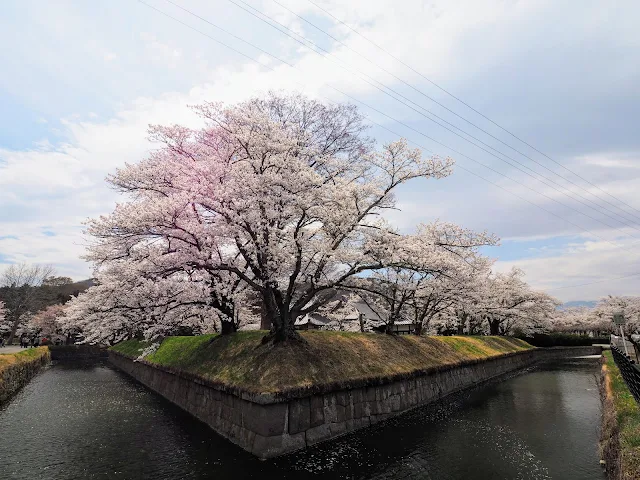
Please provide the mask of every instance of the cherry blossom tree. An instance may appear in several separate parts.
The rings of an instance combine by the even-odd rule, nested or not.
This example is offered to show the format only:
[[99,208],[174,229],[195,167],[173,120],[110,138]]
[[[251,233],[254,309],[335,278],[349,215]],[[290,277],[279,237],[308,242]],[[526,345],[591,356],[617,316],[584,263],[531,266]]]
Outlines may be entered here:
[[33,315],[29,320],[28,328],[32,331],[50,338],[53,334],[62,333],[62,326],[61,322],[65,314],[66,306],[61,304],[47,306],[47,307]]
[[594,309],[584,306],[572,307],[557,310],[554,315],[551,321],[550,329],[556,332],[579,333],[595,332],[603,330],[597,326],[599,320]]
[[619,331],[613,321],[614,314],[621,313],[627,321],[623,329],[629,334],[634,333],[640,330],[640,297],[632,296],[614,296],[610,295],[600,299],[594,307],[579,306],[562,309],[556,311],[551,323],[552,331],[586,334],[591,334],[598,336],[604,333],[615,333]]
[[272,325],[268,339],[283,340],[296,337],[293,324],[298,317],[314,311],[329,300],[331,291],[352,278],[376,270],[411,265],[417,237],[404,238],[379,216],[386,209],[396,207],[392,192],[405,182],[417,178],[439,178],[449,175],[453,162],[450,158],[423,157],[419,150],[410,149],[403,139],[377,149],[364,135],[363,117],[350,105],[328,106],[301,96],[271,95],[226,108],[216,104],[206,104],[196,108],[207,124],[201,131],[178,126],[151,128],[151,137],[164,145],[142,162],[124,167],[107,181],[129,198],[111,214],[89,222],[88,232],[95,240],[87,254],[98,270],[123,260],[135,262],[148,257],[151,248],[155,260],[169,273],[186,272],[190,275],[212,276],[223,273],[242,282],[255,293]]
[[593,310],[594,322],[603,331],[614,331],[613,317],[615,313],[622,313],[626,320],[624,329],[628,334],[637,332],[640,328],[640,297],[634,296],[609,296],[601,298]]
[[486,271],[491,261],[479,254],[478,247],[485,245],[496,245],[497,237],[483,233],[477,233],[450,223],[435,222],[431,224],[419,224],[417,235],[406,236],[398,241],[407,243],[402,248],[410,257],[401,265],[374,271],[368,278],[352,278],[348,285],[354,290],[367,292],[376,296],[387,318],[386,333],[391,332],[396,321],[402,319],[412,319],[415,325],[415,333],[419,335],[427,328],[432,317],[460,300],[473,285],[472,278],[482,272]]
[[8,322],[6,315],[6,310],[4,304],[4,302],[0,301],[0,337],[4,336],[5,333],[10,331],[11,326]]
[[[65,326],[78,329],[86,335],[86,341],[112,344],[127,338],[141,337],[154,342],[167,335],[178,333],[203,333],[230,328],[237,329],[238,311],[236,304],[241,292],[236,278],[235,284],[226,284],[226,292],[219,280],[199,271],[186,272],[182,270],[170,271],[163,268],[164,276],[157,275],[157,263],[147,260],[134,264],[130,262],[113,262],[98,273],[97,284],[70,301],[66,314]],[[212,282],[216,282],[216,286],[212,288]]]
[[[456,333],[461,335],[465,333],[465,326],[471,317],[470,310],[474,311],[477,300],[476,295],[479,289],[477,278],[479,272],[473,268],[467,268],[457,272],[453,275],[438,274],[429,279],[420,286],[414,300],[410,304],[409,309],[411,313],[411,317],[415,325],[415,334],[419,335],[430,330],[432,320],[437,317],[445,321],[446,329],[450,330],[454,324]],[[467,305],[474,305],[471,309]]]
[[533,290],[523,279],[524,272],[514,267],[510,272],[503,274],[499,273],[488,277],[482,294],[483,298],[478,306],[478,314],[486,320],[490,335],[506,335],[517,330],[524,333],[529,333],[546,329],[555,312],[556,307],[561,303],[546,293]]

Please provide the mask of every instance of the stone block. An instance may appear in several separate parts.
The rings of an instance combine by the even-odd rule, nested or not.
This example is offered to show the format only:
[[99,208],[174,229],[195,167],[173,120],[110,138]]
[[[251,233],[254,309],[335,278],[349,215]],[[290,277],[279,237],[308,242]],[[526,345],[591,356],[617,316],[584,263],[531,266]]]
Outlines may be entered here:
[[306,441],[307,445],[312,445],[323,441],[328,439],[332,436],[329,424],[325,424],[313,427],[306,431]]
[[344,422],[338,422],[329,424],[330,430],[332,437],[338,436],[343,434],[347,432],[346,423],[346,422],[342,421]]
[[250,402],[245,402],[241,405],[242,413],[242,422],[243,426],[264,437],[268,437],[276,435],[281,435],[285,433],[285,426],[288,420],[288,405],[285,403],[266,405],[261,405]]
[[373,415],[377,415],[383,413],[383,405],[382,401],[378,401],[374,400],[366,403],[365,410],[366,411],[368,416]]
[[228,439],[233,442],[237,444],[242,435],[243,427],[232,422],[231,421],[231,425],[229,429],[228,435]]
[[289,415],[288,432],[290,435],[305,431],[311,427],[311,421],[310,398],[303,398],[305,399],[294,400],[289,403]]
[[219,391],[219,390],[212,388],[207,388],[207,391],[210,397],[215,400],[221,400],[222,396],[224,393]]
[[186,396],[187,404],[191,406],[195,406],[197,399],[196,386],[194,383],[193,387],[189,388],[188,389],[186,393],[187,395]]
[[384,401],[392,395],[392,386],[390,385],[381,385],[377,387],[376,392],[376,400],[379,402]]
[[339,422],[344,422],[346,419],[346,407],[342,405],[338,404],[335,407],[336,417],[335,415],[336,420],[334,421]]
[[404,393],[405,389],[403,385],[403,382],[395,382],[390,385],[390,396],[395,396],[400,395]]
[[351,404],[345,407],[345,420],[350,420],[354,418],[354,406],[355,405]]
[[358,388],[351,391],[351,403],[355,405],[357,403],[362,403],[364,400],[364,389],[360,388]]
[[233,407],[230,407],[230,413],[229,418],[232,423],[239,426],[243,426],[243,417],[242,406],[238,400]]
[[370,418],[371,425],[379,423],[389,418],[392,415],[384,413],[386,414],[372,415]]
[[370,424],[369,417],[363,417],[365,418],[355,419],[345,421],[346,430],[349,431],[353,431],[361,428],[365,428],[370,426]]
[[337,421],[337,405],[336,398],[335,394],[328,394],[324,396],[324,419],[325,423],[331,423]]
[[225,437],[229,437],[230,432],[233,424],[227,419],[225,417],[221,417],[217,419],[216,420],[216,429],[219,433]]
[[288,434],[266,437],[257,434],[254,439],[251,451],[253,454],[261,458],[271,458],[285,453],[294,451],[305,447],[306,445],[304,432],[293,435],[286,435]]
[[309,399],[310,401],[310,426],[313,427],[321,425],[325,423],[324,410],[324,402],[322,396],[314,396]]
[[335,393],[335,397],[337,405],[344,406],[348,406],[351,402],[350,393],[347,391],[340,391]]
[[359,403],[354,403],[353,408],[354,406],[353,413],[353,418],[357,419],[362,418],[365,414],[364,410],[364,406],[365,404],[361,402],[357,402]]
[[256,433],[246,428],[242,428],[239,433],[237,440],[237,444],[242,448],[246,450],[251,452],[252,450],[256,435]]
[[401,406],[401,398],[400,394],[397,394],[392,396],[388,399],[389,401],[388,403],[391,409],[391,412],[397,412],[401,411],[402,407]]
[[231,407],[235,406],[234,405],[234,399],[237,398],[232,395],[225,393],[221,393],[223,405],[224,404]]
[[376,387],[366,387],[364,393],[365,399],[367,402],[371,402],[376,400]]

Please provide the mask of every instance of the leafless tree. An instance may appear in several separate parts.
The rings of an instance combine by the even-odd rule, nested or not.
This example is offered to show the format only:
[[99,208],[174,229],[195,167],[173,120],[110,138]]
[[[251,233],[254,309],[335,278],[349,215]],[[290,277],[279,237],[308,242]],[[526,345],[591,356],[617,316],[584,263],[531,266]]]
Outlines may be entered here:
[[23,263],[19,264],[13,264],[6,268],[0,276],[0,288],[7,313],[6,317],[10,327],[9,344],[12,343],[20,323],[25,317],[31,313],[35,313],[39,306],[38,304],[41,287],[46,280],[55,274],[54,268],[50,265],[28,264]]

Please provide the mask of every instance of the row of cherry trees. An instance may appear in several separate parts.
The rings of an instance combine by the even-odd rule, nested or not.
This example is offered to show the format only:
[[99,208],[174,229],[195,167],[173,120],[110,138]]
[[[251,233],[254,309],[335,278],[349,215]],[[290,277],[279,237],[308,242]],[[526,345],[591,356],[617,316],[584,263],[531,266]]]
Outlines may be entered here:
[[[446,276],[438,274],[423,276],[411,271],[394,269],[378,272],[367,279],[358,279],[351,286],[353,293],[346,300],[342,298],[328,303],[319,310],[332,321],[326,328],[333,330],[355,330],[366,331],[380,328],[381,322],[389,333],[393,330],[394,322],[400,320],[411,323],[414,334],[487,334],[496,335],[525,334],[549,330],[558,303],[552,297],[532,289],[522,280],[523,272],[517,269],[504,274],[493,274],[490,269],[492,263],[486,258],[478,255],[474,260],[474,268],[462,270]],[[384,320],[366,325],[344,320],[358,317],[357,305],[364,303],[381,313]]]
[[156,338],[184,328],[197,333],[219,329],[224,333],[235,331],[241,321],[253,321],[259,316],[262,326],[271,330],[265,341],[280,341],[299,338],[294,327],[295,320],[312,312],[328,311],[337,291],[351,291],[370,298],[384,311],[389,332],[398,318],[414,318],[418,334],[438,324],[474,333],[505,334],[519,328],[541,326],[555,306],[554,299],[529,289],[518,270],[507,274],[491,274],[491,261],[479,254],[479,247],[498,243],[494,236],[441,222],[419,225],[413,233],[402,234],[384,219],[384,211],[396,208],[394,193],[399,186],[415,179],[435,180],[451,174],[453,159],[424,156],[401,139],[378,148],[365,134],[364,118],[350,105],[325,105],[304,97],[271,94],[229,107],[209,103],[195,108],[205,124],[200,130],[177,126],[152,126],[149,134],[161,146],[141,162],[125,166],[107,179],[126,199],[111,214],[89,221],[87,231],[93,240],[85,257],[95,265],[96,286],[71,301],[65,315],[67,326],[83,329],[89,340],[114,342],[135,335]]
[[599,300],[595,307],[574,307],[563,310],[557,312],[552,321],[552,329],[559,332],[580,333],[590,333],[596,335],[615,333],[619,330],[613,323],[613,316],[617,313],[623,314],[626,320],[624,330],[630,334],[640,331],[640,296],[608,296]]

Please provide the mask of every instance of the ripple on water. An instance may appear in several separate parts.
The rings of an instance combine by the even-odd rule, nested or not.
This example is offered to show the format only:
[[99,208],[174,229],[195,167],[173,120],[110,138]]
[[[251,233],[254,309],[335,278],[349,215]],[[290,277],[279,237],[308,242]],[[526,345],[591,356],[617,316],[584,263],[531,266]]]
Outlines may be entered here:
[[262,462],[223,439],[202,424],[129,378],[103,364],[80,367],[57,365],[40,374],[0,411],[0,458],[3,465],[1,479],[167,479],[322,478],[369,479],[419,478],[424,479],[520,479],[542,480],[552,478],[571,480],[603,479],[598,463],[597,448],[599,401],[595,382],[596,362],[583,362],[561,367],[536,370],[501,383],[447,398],[445,402],[416,410],[378,425],[284,457]]

